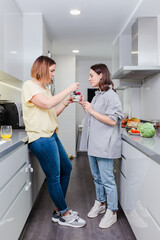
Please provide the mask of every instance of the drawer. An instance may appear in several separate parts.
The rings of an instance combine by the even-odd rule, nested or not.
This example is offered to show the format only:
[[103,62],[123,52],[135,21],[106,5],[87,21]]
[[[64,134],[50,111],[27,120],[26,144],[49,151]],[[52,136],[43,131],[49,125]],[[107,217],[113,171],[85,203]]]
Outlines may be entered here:
[[126,160],[123,156],[122,158],[121,165],[121,169],[120,169],[124,176],[126,177]]
[[0,191],[4,186],[5,184],[11,180],[11,179],[26,162],[27,162],[28,158],[28,147],[29,146],[25,145],[24,146],[20,148],[11,154],[7,157],[3,159],[0,163],[0,174],[1,178],[0,185]]
[[27,176],[28,176],[26,172],[26,164],[13,178],[3,189],[0,193],[0,220],[6,212],[14,201],[26,183],[27,181]]
[[125,177],[126,177],[126,160],[122,155],[122,158],[118,159],[114,159],[114,165],[118,168],[120,172],[122,172]]
[[126,180],[122,174],[120,174],[119,181],[119,186],[120,190],[119,195],[119,201],[122,208],[125,213],[126,205]]
[[28,192],[25,189],[26,186],[24,186],[24,187],[19,194],[10,208],[7,212],[6,214],[0,222],[0,233],[1,239],[8,240],[17,240],[19,237],[26,221],[28,217],[29,213],[28,204],[28,198],[31,191],[31,187]]

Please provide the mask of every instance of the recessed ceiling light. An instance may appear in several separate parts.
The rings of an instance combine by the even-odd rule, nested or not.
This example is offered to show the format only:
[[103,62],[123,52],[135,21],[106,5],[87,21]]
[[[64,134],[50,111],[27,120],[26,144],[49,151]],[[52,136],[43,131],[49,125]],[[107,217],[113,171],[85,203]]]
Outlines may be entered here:
[[70,11],[70,14],[73,15],[80,15],[81,11],[77,9],[74,9]]
[[17,51],[10,51],[11,54],[17,54]]
[[72,50],[73,53],[79,53],[79,50]]

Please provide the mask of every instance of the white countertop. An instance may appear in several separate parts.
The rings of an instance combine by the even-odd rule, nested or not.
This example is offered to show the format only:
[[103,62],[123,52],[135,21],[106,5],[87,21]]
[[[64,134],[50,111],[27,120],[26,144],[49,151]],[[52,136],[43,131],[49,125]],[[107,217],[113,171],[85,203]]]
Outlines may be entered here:
[[148,156],[155,161],[160,164],[160,136],[155,136],[151,138],[148,138],[142,137],[138,135],[134,136],[135,135],[130,135],[126,130],[125,128],[122,128],[122,139],[126,141]]
[[24,129],[13,129],[13,131],[11,139],[10,139],[6,141],[1,138],[0,139],[0,159],[2,159],[4,157],[16,148],[25,143],[27,143],[28,139],[27,135]]

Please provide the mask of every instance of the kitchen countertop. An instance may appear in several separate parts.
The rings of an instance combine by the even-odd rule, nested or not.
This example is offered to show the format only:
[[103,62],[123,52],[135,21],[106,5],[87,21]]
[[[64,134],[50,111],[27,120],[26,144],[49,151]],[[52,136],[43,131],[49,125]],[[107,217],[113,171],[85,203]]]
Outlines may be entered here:
[[0,138],[0,159],[1,159],[11,152],[12,151],[21,145],[24,145],[22,144],[27,143],[28,139],[27,135],[24,129],[13,129],[12,131],[12,135],[11,139],[10,139],[7,141],[2,140],[2,138]]
[[142,152],[158,163],[160,164],[160,136],[155,136],[151,138],[145,138],[138,135],[133,136],[128,133],[125,128],[122,128],[122,139],[129,143]]

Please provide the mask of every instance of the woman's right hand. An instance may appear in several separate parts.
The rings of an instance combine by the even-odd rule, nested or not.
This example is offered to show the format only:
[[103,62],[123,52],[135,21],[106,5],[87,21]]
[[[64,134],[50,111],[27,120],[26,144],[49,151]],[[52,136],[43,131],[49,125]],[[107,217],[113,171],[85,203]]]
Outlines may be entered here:
[[79,83],[78,82],[71,84],[68,88],[70,93],[71,92],[72,92],[77,90],[79,86]]

